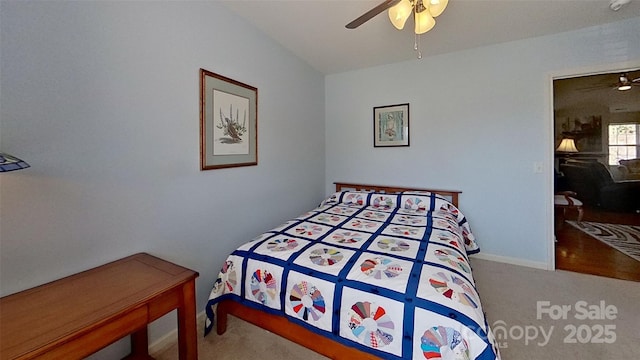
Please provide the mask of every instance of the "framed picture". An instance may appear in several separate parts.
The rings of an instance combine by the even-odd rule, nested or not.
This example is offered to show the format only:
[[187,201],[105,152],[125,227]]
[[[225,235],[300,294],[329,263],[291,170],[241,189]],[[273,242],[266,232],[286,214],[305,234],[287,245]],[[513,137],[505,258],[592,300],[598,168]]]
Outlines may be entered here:
[[409,146],[409,103],[403,104],[374,107],[374,147],[386,147]]
[[200,148],[201,170],[257,165],[257,100],[258,92],[256,88],[200,68]]

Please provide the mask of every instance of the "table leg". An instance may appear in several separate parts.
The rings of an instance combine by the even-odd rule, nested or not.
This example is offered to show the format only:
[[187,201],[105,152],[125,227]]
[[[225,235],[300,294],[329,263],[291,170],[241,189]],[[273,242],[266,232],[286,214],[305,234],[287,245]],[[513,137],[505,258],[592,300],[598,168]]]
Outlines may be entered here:
[[580,205],[579,207],[577,207],[578,212],[577,223],[580,223],[582,220],[584,213],[583,209]]
[[131,334],[131,354],[123,359],[130,360],[153,360],[153,358],[149,355],[148,350],[148,331],[146,326]]
[[178,333],[179,355],[179,360],[197,360],[197,341],[196,318],[195,285],[195,281],[191,281],[183,284],[182,295],[182,301],[181,305],[178,309]]

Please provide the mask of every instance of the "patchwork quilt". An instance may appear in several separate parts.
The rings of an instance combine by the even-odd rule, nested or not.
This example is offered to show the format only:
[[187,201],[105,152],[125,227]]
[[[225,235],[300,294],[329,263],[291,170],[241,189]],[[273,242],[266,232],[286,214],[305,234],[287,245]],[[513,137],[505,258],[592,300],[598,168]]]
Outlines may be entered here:
[[316,208],[264,233],[235,250],[226,260],[212,289],[206,309],[207,317],[205,334],[213,327],[213,305],[224,299],[231,299],[261,310],[286,316],[289,320],[334,340],[387,359],[499,359],[499,353],[482,308],[468,260],[468,254],[478,252],[479,248],[464,215],[450,202],[436,194],[419,192],[394,194],[346,191],[333,194]]

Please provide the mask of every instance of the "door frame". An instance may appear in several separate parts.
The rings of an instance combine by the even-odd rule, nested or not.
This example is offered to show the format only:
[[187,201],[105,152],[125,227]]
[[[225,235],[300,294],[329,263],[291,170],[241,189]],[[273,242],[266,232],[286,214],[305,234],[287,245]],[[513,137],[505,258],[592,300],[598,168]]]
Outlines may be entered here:
[[547,210],[547,223],[548,255],[547,268],[554,271],[556,263],[555,258],[555,233],[554,206],[553,202],[554,188],[555,145],[554,136],[555,123],[554,114],[554,105],[553,82],[555,80],[578,77],[588,76],[614,72],[623,72],[629,70],[640,68],[640,60],[601,64],[582,67],[569,68],[548,73],[548,101],[547,112],[548,116],[547,125],[547,163],[551,165],[547,167],[547,197],[548,201]]

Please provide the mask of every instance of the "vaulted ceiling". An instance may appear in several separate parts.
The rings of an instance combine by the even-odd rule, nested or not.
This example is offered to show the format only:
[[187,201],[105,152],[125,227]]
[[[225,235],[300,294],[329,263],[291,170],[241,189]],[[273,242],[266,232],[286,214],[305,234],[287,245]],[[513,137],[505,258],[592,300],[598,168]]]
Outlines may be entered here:
[[[233,0],[220,0],[222,4],[271,37],[322,73],[328,74],[415,59],[413,27],[413,21],[409,20],[403,31],[396,30],[391,24],[385,11],[356,29],[346,29],[345,25],[384,0],[263,0],[259,1]],[[450,0],[447,9],[437,20],[435,28],[420,37],[423,57],[498,43],[551,34],[603,24],[640,16],[640,0],[633,0],[617,12],[609,8],[609,0]]]

